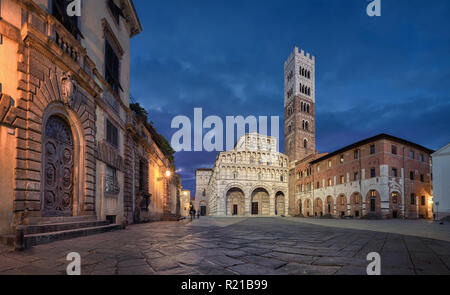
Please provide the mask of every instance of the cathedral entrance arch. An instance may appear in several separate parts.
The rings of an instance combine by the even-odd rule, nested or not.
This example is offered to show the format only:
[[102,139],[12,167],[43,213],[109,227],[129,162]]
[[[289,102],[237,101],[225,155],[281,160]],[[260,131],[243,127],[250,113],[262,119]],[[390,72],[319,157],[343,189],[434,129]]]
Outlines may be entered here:
[[275,215],[279,216],[284,215],[285,215],[285,196],[283,192],[278,192],[275,197]]
[[270,199],[269,194],[266,189],[262,188],[258,188],[253,191],[253,192],[251,196],[251,211],[252,215],[256,215],[269,216],[270,214]]
[[243,191],[239,188],[232,187],[234,188],[229,189],[226,195],[226,201],[227,206],[226,215],[231,216],[244,215],[244,200],[245,196]]

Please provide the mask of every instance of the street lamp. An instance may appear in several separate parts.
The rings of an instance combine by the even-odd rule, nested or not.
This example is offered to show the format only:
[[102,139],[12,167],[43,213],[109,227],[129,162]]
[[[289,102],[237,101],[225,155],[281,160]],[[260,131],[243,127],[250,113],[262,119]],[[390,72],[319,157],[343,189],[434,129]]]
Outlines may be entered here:
[[167,170],[165,174],[168,179],[171,175],[171,171],[169,170]]

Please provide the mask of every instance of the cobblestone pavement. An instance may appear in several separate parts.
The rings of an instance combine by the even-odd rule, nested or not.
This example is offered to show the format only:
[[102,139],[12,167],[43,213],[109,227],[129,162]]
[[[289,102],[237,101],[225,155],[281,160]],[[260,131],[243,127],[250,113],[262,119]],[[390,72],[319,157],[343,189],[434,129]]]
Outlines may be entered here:
[[71,252],[78,252],[82,258],[82,274],[160,275],[235,274],[255,275],[266,274],[314,275],[343,274],[366,275],[367,254],[375,251],[381,254],[382,274],[450,274],[450,242],[383,232],[330,227],[278,218],[203,218],[192,222],[164,222],[130,226],[124,230],[37,246],[24,252],[14,252],[6,248],[0,248],[0,274],[64,274],[67,266],[66,255]]

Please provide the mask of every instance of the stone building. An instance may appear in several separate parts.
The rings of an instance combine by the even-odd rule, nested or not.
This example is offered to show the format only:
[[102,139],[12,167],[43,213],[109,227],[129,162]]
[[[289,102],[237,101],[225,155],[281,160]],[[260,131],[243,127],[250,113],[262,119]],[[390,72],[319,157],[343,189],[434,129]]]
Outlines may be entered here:
[[[154,138],[137,123],[129,107],[130,69],[130,39],[141,32],[142,28],[132,1],[128,0],[82,1],[81,17],[67,17],[67,0],[0,0],[0,153],[9,157],[1,156],[0,199],[0,234],[12,232],[18,225],[33,225],[57,223],[69,223],[64,228],[87,226],[108,227],[104,222],[119,224],[162,216],[166,213],[176,214],[179,207],[179,180],[172,170],[167,160],[154,143]],[[138,215],[137,208],[144,209]]]
[[202,216],[209,215],[210,211],[209,210],[208,185],[213,171],[212,169],[206,169],[202,168],[196,170],[196,187],[194,203],[194,207],[196,210],[200,210]]
[[401,217],[412,218],[432,218],[431,160],[430,155],[432,151],[419,145],[393,136],[383,134],[360,141],[329,154],[319,154],[315,149],[315,57],[295,47],[285,64],[285,149],[290,161],[289,172],[289,210],[291,215],[316,216],[341,216],[389,218]]
[[191,199],[191,191],[189,190],[182,190],[180,199],[181,209],[180,215],[184,217],[188,217],[190,214],[190,209],[192,205],[193,207],[193,203]]
[[286,215],[288,211],[288,160],[287,156],[276,151],[277,139],[255,133],[250,133],[240,138],[233,150],[219,153],[211,173],[206,190],[199,192],[206,195],[209,199],[208,206],[209,215],[216,216],[267,216]]

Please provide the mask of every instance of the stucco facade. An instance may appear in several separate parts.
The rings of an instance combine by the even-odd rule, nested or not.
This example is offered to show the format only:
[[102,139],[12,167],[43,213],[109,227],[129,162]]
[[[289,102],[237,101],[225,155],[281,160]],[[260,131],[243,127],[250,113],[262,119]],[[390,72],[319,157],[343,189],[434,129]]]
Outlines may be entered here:
[[439,214],[439,219],[444,218],[450,215],[450,143],[436,152],[432,154],[433,164],[432,168],[433,174],[433,181],[434,205],[435,212]]

